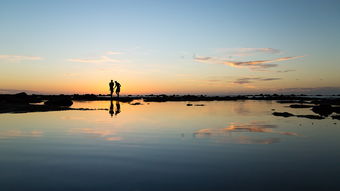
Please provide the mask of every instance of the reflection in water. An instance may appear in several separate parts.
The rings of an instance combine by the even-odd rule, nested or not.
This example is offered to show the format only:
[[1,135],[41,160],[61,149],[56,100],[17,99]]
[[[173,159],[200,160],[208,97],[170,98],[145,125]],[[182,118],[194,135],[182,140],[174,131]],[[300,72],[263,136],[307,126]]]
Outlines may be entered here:
[[277,128],[277,125],[270,125],[262,124],[258,124],[258,122],[252,122],[249,124],[241,124],[233,123],[228,126],[228,127],[223,129],[223,130],[231,132],[272,132],[272,131],[273,128]]
[[[167,102],[146,104],[139,107],[129,104],[106,101],[74,101],[74,108],[107,108],[111,112],[100,110],[88,110],[82,111],[74,110],[58,112],[40,112],[28,114],[0,114],[0,122],[0,184],[1,190],[150,190],[253,190],[333,190],[340,190],[339,179],[340,168],[338,164],[340,159],[339,147],[340,143],[339,136],[340,132],[339,123],[333,125],[334,121],[330,119],[316,120],[293,118],[278,119],[271,115],[271,110],[293,110],[275,102],[243,101],[240,109],[236,109],[240,103],[236,101],[216,102],[197,102],[205,107],[187,107],[185,102]],[[299,114],[311,114],[310,109],[301,109]],[[123,114],[113,118],[109,116],[118,114],[120,109],[124,110]],[[304,136],[297,136],[296,132]]]
[[296,133],[292,132],[288,132],[274,131],[273,129],[277,128],[277,125],[273,125],[265,124],[258,122],[251,122],[247,124],[239,123],[231,123],[228,127],[224,128],[208,128],[199,130],[194,132],[194,137],[200,138],[209,137],[213,137],[219,140],[223,139],[224,141],[237,143],[244,144],[268,144],[280,142],[278,138],[265,138],[267,139],[259,138],[255,138],[247,136],[244,136],[232,137],[232,133],[242,133],[246,132],[259,133],[268,133],[284,135],[293,136],[300,136]]
[[122,140],[122,137],[117,136],[117,132],[115,129],[109,128],[103,128],[96,127],[92,128],[75,128],[70,130],[70,133],[73,134],[85,134],[93,136],[97,138],[101,138],[108,141],[117,141]]
[[[81,134],[90,135],[91,137],[100,138],[107,141],[119,141],[123,139],[123,138],[117,135],[117,131],[116,126],[117,128],[117,124],[116,122],[114,127],[112,124],[112,121],[108,121],[104,119],[101,119],[96,117],[94,120],[90,118],[79,118],[79,120],[84,120],[88,122],[94,122],[95,124],[93,127],[89,128],[88,127],[82,128],[72,128],[69,132],[72,134]],[[120,101],[115,101],[115,105],[111,99],[110,102],[109,114],[113,117],[113,115],[118,115],[121,111]]]
[[245,106],[244,102],[239,102],[239,104],[235,106],[233,110],[234,110],[234,112],[240,115],[246,115],[251,113],[251,112],[248,107]]
[[232,143],[245,144],[269,144],[276,143],[280,142],[280,139],[278,138],[254,138],[247,136],[240,136],[236,138],[232,141]]
[[112,118],[114,114],[114,108],[112,100],[110,102],[110,107],[109,112],[111,116]]
[[207,133],[201,134],[194,134],[194,137],[197,138],[204,138],[208,137],[212,138],[218,142],[223,143],[243,144],[269,144],[276,143],[280,142],[280,138],[272,137],[266,138],[250,136],[233,136],[230,134],[221,134],[215,135],[217,134],[212,134],[205,132]]
[[117,115],[121,112],[120,108],[120,104],[119,101],[116,101],[116,108],[115,115]]
[[42,131],[38,131],[38,130],[26,132],[19,130],[7,130],[9,131],[4,131],[0,132],[0,139],[12,138],[21,137],[40,137],[44,134],[43,133]]
[[114,109],[113,101],[111,99],[110,104],[109,114],[111,115],[112,118],[114,114],[115,115],[118,115],[121,111],[120,106],[120,102],[118,101],[115,102],[116,108],[115,112]]

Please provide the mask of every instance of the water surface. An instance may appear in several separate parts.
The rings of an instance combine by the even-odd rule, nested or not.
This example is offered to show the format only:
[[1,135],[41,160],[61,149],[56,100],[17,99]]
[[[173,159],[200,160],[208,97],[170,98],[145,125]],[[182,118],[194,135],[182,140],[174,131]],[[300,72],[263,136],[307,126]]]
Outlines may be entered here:
[[104,108],[109,110],[40,112],[19,114],[0,114],[0,143],[0,190],[148,190],[268,190],[340,190],[339,176],[340,170],[340,127],[338,121],[329,119],[315,120],[300,118],[284,118],[272,116],[273,110],[291,112],[295,114],[311,114],[310,109],[292,109],[272,101],[248,101],[193,102],[193,104],[204,104],[204,106],[186,106],[187,102],[144,103],[140,105],[105,101],[75,102],[73,107],[96,108]]

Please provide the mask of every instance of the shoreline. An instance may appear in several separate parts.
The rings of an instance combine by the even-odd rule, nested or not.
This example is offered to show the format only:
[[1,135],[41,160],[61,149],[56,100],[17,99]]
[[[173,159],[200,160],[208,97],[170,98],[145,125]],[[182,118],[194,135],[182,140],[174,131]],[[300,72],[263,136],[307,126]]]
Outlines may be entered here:
[[[297,109],[302,108],[309,108],[318,115],[312,116],[297,116],[298,117],[304,117],[312,119],[323,119],[333,113],[338,114],[331,116],[334,119],[339,119],[340,109],[340,98],[336,95],[329,97],[302,95],[285,95],[269,94],[247,95],[225,96],[185,95],[158,95],[122,96],[118,98],[105,95],[86,94],[82,95],[77,94],[71,95],[37,95],[35,94],[29,95],[23,92],[16,94],[0,94],[0,113],[17,113],[40,112],[52,111],[75,110],[108,110],[101,108],[97,109],[83,108],[74,108],[70,107],[73,103],[73,101],[114,101],[125,102],[134,105],[139,105],[131,102],[139,100],[143,100],[145,102],[177,102],[181,101],[186,102],[213,101],[242,101],[246,100],[269,101],[275,101],[281,104],[290,104],[289,107]],[[272,115],[282,117],[287,117],[296,116],[295,114],[287,114],[287,112],[273,112]],[[187,106],[191,106],[194,104],[187,104]]]

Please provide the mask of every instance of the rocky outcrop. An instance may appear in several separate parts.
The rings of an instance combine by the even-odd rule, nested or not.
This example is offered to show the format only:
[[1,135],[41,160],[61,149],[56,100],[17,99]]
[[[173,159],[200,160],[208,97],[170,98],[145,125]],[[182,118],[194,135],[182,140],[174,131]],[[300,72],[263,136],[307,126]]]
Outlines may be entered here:
[[291,117],[295,115],[288,112],[273,112],[272,114],[275,116],[287,117]]
[[312,108],[313,106],[314,105],[310,105],[298,104],[293,104],[288,107],[295,108]]
[[68,107],[72,105],[73,103],[73,102],[69,96],[57,96],[49,98],[49,100],[47,100],[44,104],[49,106],[53,106]]
[[321,115],[319,116],[324,116],[326,117],[333,113],[333,107],[331,105],[327,104],[323,104],[316,106],[312,107],[312,111],[317,114]]

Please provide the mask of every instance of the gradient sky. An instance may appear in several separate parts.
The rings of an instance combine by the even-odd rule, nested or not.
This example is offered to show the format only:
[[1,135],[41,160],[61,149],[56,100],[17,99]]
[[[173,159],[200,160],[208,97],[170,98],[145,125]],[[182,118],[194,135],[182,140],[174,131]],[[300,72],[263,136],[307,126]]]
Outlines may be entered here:
[[224,1],[188,1],[151,1],[99,1],[59,1],[0,0],[0,93],[23,91],[46,93],[108,93],[108,83],[111,79],[119,81],[122,85],[122,94],[176,93],[209,94],[260,93],[264,92],[275,93],[340,93],[340,1],[287,0],[269,1],[246,0]]

